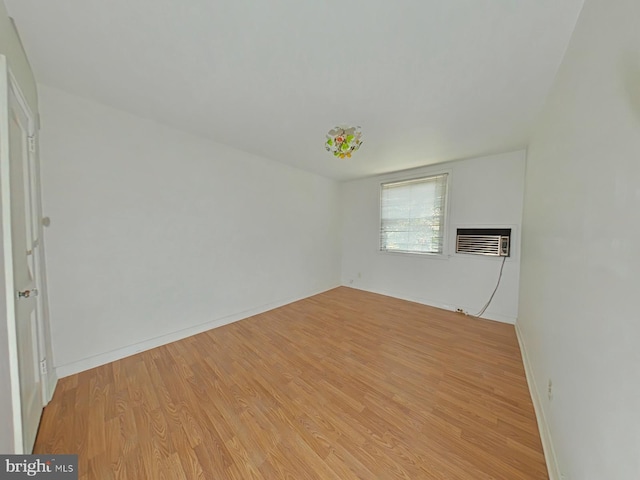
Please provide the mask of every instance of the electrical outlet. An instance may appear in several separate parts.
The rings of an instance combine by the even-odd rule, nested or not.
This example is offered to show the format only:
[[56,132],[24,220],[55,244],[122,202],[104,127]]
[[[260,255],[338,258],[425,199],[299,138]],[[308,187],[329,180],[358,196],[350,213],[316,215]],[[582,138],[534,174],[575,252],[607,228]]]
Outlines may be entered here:
[[553,384],[551,379],[548,379],[548,398],[550,402],[553,398]]

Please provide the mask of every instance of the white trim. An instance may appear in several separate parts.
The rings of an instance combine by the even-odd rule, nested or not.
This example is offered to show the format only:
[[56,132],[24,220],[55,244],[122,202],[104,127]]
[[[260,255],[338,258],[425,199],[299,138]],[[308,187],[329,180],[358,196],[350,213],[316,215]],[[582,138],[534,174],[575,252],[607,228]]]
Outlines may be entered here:
[[27,117],[28,123],[28,136],[33,137],[35,134],[35,124],[33,120],[34,116],[30,107],[27,101],[22,92],[18,86],[19,84],[10,69],[7,69],[8,73],[9,81],[9,85],[18,103],[25,113]]
[[51,361],[48,358],[47,361],[48,372],[46,378],[46,388],[44,393],[45,397],[45,406],[52,400],[58,380],[57,370],[54,368],[48,366],[51,365]]
[[[378,294],[400,299],[455,312],[457,308],[461,308],[466,311],[472,311],[472,308],[478,308],[458,305],[454,306],[435,301],[421,297],[414,297],[387,290],[364,288],[355,286],[347,281],[343,280],[342,285],[346,287]],[[480,319],[496,321],[502,323],[515,325],[516,318],[511,316],[493,313],[488,310]],[[477,318],[475,317],[469,315],[473,318]]]
[[537,387],[533,371],[526,349],[522,333],[516,321],[515,328],[516,334],[520,348],[526,377],[536,416],[539,431],[544,453],[550,480],[560,480],[563,478],[560,472],[559,466],[553,443],[551,434],[548,423],[546,419],[540,396],[540,391]]
[[15,320],[16,315],[14,298],[15,292],[13,264],[13,255],[11,217],[10,175],[9,128],[9,74],[6,56],[0,55],[0,194],[2,205],[2,237],[4,261],[6,313],[10,382],[12,409],[14,453],[22,454],[24,450],[23,441],[22,410],[20,392],[20,383],[17,346],[17,336]]
[[330,290],[339,287],[338,285],[330,287],[299,296],[265,304],[261,306],[219,318],[214,320],[166,334],[121,348],[82,359],[78,361],[62,365],[56,367],[57,376],[61,378],[109,363],[123,358],[173,342],[216,328],[242,320],[247,318]]
[[446,254],[431,253],[427,253],[408,251],[404,251],[382,250],[379,249],[375,252],[382,255],[409,256],[415,256],[415,258],[419,258],[433,260],[449,260],[452,255]]

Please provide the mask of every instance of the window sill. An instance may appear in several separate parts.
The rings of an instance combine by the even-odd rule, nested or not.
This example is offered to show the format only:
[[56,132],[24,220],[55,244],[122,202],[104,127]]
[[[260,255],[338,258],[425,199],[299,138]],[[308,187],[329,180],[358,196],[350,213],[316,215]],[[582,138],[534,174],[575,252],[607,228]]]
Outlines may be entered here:
[[443,253],[439,254],[435,253],[428,253],[412,252],[400,251],[378,250],[378,253],[384,255],[397,256],[401,256],[419,258],[429,259],[436,260],[449,260],[450,255]]

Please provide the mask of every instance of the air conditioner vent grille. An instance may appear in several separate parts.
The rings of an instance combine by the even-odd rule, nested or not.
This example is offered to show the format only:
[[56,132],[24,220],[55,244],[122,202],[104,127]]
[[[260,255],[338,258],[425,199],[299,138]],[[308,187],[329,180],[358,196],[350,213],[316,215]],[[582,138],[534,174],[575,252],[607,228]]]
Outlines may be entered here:
[[456,239],[456,253],[492,256],[510,256],[510,230],[496,229],[458,229],[458,233]]

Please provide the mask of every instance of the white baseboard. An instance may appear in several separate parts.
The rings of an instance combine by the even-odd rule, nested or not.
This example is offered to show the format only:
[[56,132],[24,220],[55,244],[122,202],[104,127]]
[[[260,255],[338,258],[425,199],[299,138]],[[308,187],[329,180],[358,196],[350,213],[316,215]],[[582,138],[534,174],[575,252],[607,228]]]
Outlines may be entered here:
[[60,366],[56,366],[55,373],[61,378],[109,363],[129,356],[183,339],[196,334],[232,323],[303,299],[330,290],[339,286],[339,285],[303,295],[274,302],[216,319],[197,325],[183,329],[110,351],[102,353]]
[[542,400],[540,395],[540,391],[537,387],[535,379],[526,349],[522,333],[516,322],[515,327],[516,334],[520,348],[526,377],[536,416],[542,444],[550,480],[560,480],[562,479],[550,431],[542,405]]
[[[353,285],[348,282],[343,281],[343,286],[400,299],[451,311],[456,311],[457,308],[462,308],[473,313],[473,310],[469,307],[462,305],[453,306],[421,297],[415,297],[409,296],[396,292],[386,290],[365,288]],[[489,311],[484,313],[481,318],[514,325],[516,321],[515,317],[499,314]]]

